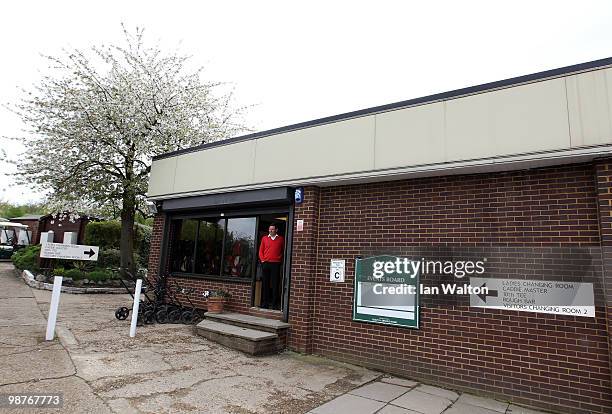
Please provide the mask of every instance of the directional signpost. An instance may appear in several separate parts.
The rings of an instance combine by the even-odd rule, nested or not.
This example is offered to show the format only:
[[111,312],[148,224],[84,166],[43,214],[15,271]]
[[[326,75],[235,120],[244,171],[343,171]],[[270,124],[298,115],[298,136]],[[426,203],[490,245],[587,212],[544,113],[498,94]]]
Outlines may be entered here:
[[472,277],[469,284],[473,287],[486,287],[488,291],[470,295],[470,306],[476,307],[522,311],[588,317],[595,317],[594,294],[592,283],[557,281],[513,279],[493,279]]
[[[41,244],[40,258],[94,261],[98,260],[99,246],[78,245],[47,242]],[[59,304],[63,278],[55,275],[53,289],[46,334],[46,340],[53,340],[57,315]]]
[[43,243],[41,246],[41,250],[40,257],[43,258],[65,259],[72,260],[98,261],[99,246],[77,245],[58,243]]

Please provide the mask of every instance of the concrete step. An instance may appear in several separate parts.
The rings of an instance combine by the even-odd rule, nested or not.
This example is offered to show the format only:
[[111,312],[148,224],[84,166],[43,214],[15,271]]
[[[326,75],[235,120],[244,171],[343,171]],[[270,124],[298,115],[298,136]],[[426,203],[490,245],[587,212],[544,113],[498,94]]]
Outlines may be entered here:
[[236,326],[274,333],[281,335],[285,333],[290,325],[287,323],[273,319],[269,319],[247,314],[233,313],[219,313],[215,314],[211,313],[205,313],[206,319],[222,323],[230,324]]
[[283,317],[283,312],[279,310],[259,308],[260,307],[252,307],[247,310],[250,315],[257,316],[269,319],[276,319],[282,321]]
[[251,329],[206,319],[196,325],[196,333],[210,340],[221,344],[230,348],[239,350],[252,355],[260,355],[272,353],[279,351],[279,338],[277,334],[259,330]]

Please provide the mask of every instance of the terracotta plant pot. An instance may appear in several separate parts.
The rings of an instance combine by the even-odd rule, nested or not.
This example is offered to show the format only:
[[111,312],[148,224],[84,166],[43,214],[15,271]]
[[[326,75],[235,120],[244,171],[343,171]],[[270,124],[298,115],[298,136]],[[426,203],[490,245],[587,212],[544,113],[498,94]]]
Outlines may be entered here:
[[224,308],[224,306],[225,298],[221,297],[209,297],[207,300],[207,311],[211,313],[222,313]]

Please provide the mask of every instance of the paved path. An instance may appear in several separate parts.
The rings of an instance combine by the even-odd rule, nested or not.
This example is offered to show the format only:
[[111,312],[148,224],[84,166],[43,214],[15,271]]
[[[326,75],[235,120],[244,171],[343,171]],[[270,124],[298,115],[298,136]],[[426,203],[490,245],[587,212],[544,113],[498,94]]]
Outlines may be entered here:
[[[176,325],[154,325],[139,328],[136,338],[129,338],[129,321],[119,321],[114,318],[114,308],[130,304],[129,295],[80,295],[62,294],[58,317],[58,340],[44,342],[46,318],[51,292],[32,289],[16,276],[10,264],[0,262],[0,393],[49,392],[64,392],[64,409],[40,409],[41,413],[220,413],[250,414],[257,413],[304,413],[339,395],[376,379],[380,374],[368,370],[315,357],[303,356],[288,352],[268,357],[251,357],[208,341],[194,334],[192,326]],[[29,413],[33,410],[14,410],[20,413]]]
[[[156,325],[139,328],[136,338],[128,338],[129,322],[114,319],[114,309],[120,305],[130,305],[129,295],[79,295],[61,294],[57,332],[60,340],[44,341],[46,317],[52,292],[30,289],[14,272],[10,264],[0,262],[0,393],[63,392],[65,404],[62,409],[43,409],[38,412],[85,413],[224,413],[247,414],[260,413],[369,414],[460,414],[534,414],[538,412],[497,401],[454,392],[402,379],[384,376],[366,369],[333,362],[322,358],[298,355],[290,352],[268,357],[251,357],[208,341],[194,334],[193,327],[180,325]],[[14,410],[21,413],[33,410]]]
[[543,412],[529,409],[496,400],[463,393],[459,394],[450,390],[423,384],[413,381],[387,376],[383,376],[377,380],[352,390],[341,396],[310,411],[313,414],[334,414],[339,413],[362,414],[488,414],[544,414]]
[[[39,307],[32,290],[21,279],[15,278],[11,264],[0,263],[0,283],[2,287],[0,291],[0,393],[44,393],[63,392],[65,400],[70,401],[69,405],[72,412],[86,412],[107,413],[111,412],[101,399],[95,395],[84,379],[77,374],[77,370],[66,349],[57,340],[48,342],[44,340],[46,325],[46,319]],[[33,410],[22,410],[14,412],[32,412]],[[58,411],[45,408],[46,412]]]

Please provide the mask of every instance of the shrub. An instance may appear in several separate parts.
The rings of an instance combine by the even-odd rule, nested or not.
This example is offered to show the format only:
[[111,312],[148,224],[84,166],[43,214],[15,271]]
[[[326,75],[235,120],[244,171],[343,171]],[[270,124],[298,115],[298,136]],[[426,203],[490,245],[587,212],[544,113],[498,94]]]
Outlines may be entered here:
[[66,270],[62,267],[58,267],[54,269],[53,270],[53,275],[58,276],[65,276],[65,274]]
[[73,265],[74,261],[73,260],[63,259],[54,259],[55,265],[58,268],[64,268],[65,270],[70,269],[74,267]]
[[212,290],[208,291],[208,295],[205,296],[213,298],[215,297],[228,298],[232,297],[231,296],[231,295],[227,290],[221,289],[214,289],[216,290]]
[[86,244],[97,246],[101,248],[118,249],[120,245],[121,233],[121,222],[113,220],[111,221],[89,222],[85,228],[85,235],[84,240]]
[[118,268],[120,265],[120,250],[112,248],[101,248],[99,252],[98,259],[97,263],[99,267],[106,268]]
[[38,260],[39,256],[41,247],[38,245],[31,245],[24,248],[17,250],[11,257],[12,261],[16,268],[21,269],[25,269],[39,271]]
[[138,256],[135,255],[134,260],[136,264],[144,268],[148,267],[148,263],[149,257],[152,229],[150,226],[139,224],[135,224],[135,252]]
[[[100,222],[90,222],[86,225],[84,243],[91,245],[99,246],[100,250],[98,262],[102,267],[120,267],[120,261],[121,221],[102,221]],[[139,267],[146,267],[148,263],[152,230],[150,226],[136,223],[134,229],[134,263]]]
[[112,273],[105,270],[95,270],[86,274],[86,278],[90,280],[91,281],[100,281],[110,279],[113,277]]
[[74,280],[80,280],[85,278],[86,274],[80,270],[78,269],[70,269],[65,271],[64,276],[67,277],[71,278]]
[[89,271],[94,270],[95,265],[93,262],[87,261],[73,261],[72,263],[72,267],[84,273]]

